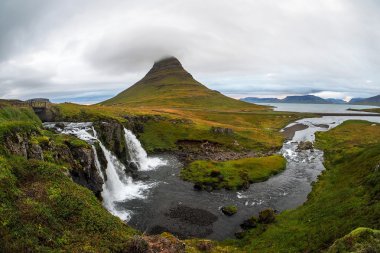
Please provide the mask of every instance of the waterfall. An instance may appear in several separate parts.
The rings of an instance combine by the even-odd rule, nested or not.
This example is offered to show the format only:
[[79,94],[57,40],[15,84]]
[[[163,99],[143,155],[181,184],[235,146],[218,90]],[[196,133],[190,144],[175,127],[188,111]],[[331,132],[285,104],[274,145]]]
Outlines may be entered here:
[[[156,185],[156,183],[148,183],[140,181],[135,181],[125,173],[126,168],[111,151],[107,149],[104,145],[98,138],[96,130],[92,127],[92,123],[65,123],[65,127],[62,129],[55,127],[55,123],[46,123],[43,125],[47,128],[53,128],[61,133],[73,135],[91,144],[94,152],[95,164],[99,174],[104,182],[101,195],[103,199],[103,204],[106,209],[114,215],[125,221],[129,221],[131,217],[132,212],[123,208],[120,204],[126,201],[134,199],[146,199],[148,190]],[[135,162],[138,166],[139,170],[151,170],[161,165],[165,164],[165,162],[158,158],[149,158],[136,137],[133,133],[126,129],[124,129],[128,150],[131,159],[130,162]],[[95,142],[98,142],[101,149],[107,162],[107,167],[105,170],[106,178],[103,173],[96,149],[94,145]],[[89,134],[92,130],[93,135]]]
[[146,152],[143,148],[140,142],[134,134],[129,130],[125,128],[124,127],[125,139],[127,144],[128,150],[129,155],[131,160],[130,162],[132,162],[136,163],[140,171],[147,171],[152,170],[156,168],[161,165],[166,165],[165,161],[162,160],[158,158],[150,158],[148,157]]

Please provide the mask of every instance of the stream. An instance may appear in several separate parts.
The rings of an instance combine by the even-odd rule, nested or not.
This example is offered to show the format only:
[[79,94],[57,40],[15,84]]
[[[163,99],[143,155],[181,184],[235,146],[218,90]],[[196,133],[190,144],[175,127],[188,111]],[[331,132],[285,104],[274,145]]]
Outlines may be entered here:
[[[280,212],[287,209],[295,208],[303,204],[311,190],[311,184],[324,169],[323,162],[323,152],[319,150],[296,150],[300,141],[309,141],[314,142],[316,131],[326,131],[337,126],[346,120],[357,119],[380,123],[380,117],[352,116],[325,116],[320,118],[305,118],[290,124],[286,128],[300,124],[305,126],[303,130],[296,131],[292,139],[285,142],[279,152],[287,159],[287,165],[284,171],[263,182],[252,184],[248,190],[238,192],[222,190],[209,193],[205,191],[194,191],[192,183],[182,181],[179,176],[182,165],[174,155],[166,154],[154,156],[148,156],[138,140],[131,131],[124,129],[130,159],[137,163],[141,180],[134,180],[124,173],[125,166],[100,142],[101,148],[107,160],[106,181],[103,185],[103,206],[114,215],[119,217],[133,227],[143,232],[155,234],[168,231],[182,238],[199,237],[220,240],[234,237],[234,233],[239,230],[239,226],[244,220],[266,208],[272,208]],[[64,134],[71,134],[91,144],[98,140],[97,135],[91,123],[64,123],[65,128],[57,130]],[[225,216],[219,209],[223,206],[232,204],[238,206],[238,212],[232,217]],[[45,123],[45,128],[52,128],[55,123]],[[95,162],[99,166],[99,161]],[[103,172],[99,169],[99,173]]]

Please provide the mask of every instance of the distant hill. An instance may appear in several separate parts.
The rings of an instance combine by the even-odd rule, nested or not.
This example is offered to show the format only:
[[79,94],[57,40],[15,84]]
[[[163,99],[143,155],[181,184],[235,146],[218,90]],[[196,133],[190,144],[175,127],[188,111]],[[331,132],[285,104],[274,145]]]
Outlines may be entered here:
[[300,96],[288,96],[283,99],[271,98],[265,98],[249,97],[243,98],[240,100],[252,103],[298,103],[317,104],[343,104],[346,102],[345,101],[338,99],[331,99],[333,98],[325,99],[321,98],[317,96],[311,95],[304,95]]
[[280,99],[274,98],[265,98],[249,97],[245,97],[247,98],[242,98],[241,101],[243,101],[253,103],[280,103],[281,101]]
[[141,80],[116,96],[99,104],[104,105],[133,106],[160,107],[198,108],[207,109],[219,109],[264,110],[268,108],[263,106],[255,105],[241,101],[225,96],[219,92],[208,88],[193,78],[192,75],[185,70],[179,60],[174,57],[169,57],[154,63],[153,67],[150,70]]
[[380,106],[380,95],[377,95],[377,96],[366,98],[355,98],[351,99],[349,103],[352,104],[369,105],[373,105]]
[[328,98],[326,99],[325,99],[328,103],[335,104],[346,104],[347,102],[341,99]]
[[320,104],[324,104],[328,103],[327,101],[319,97],[312,95],[306,95],[302,96],[289,96],[285,97],[282,101],[284,103],[305,103]]

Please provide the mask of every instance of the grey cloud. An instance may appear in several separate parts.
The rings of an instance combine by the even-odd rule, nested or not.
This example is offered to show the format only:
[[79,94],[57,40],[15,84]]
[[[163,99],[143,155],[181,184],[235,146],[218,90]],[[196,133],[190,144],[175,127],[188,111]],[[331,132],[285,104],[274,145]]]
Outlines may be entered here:
[[29,96],[40,92],[59,99],[64,95],[75,98],[78,91],[86,92],[88,96],[99,97],[89,91],[108,93],[121,90],[137,81],[150,68],[154,61],[166,55],[173,55],[179,58],[185,67],[198,79],[211,88],[227,93],[315,93],[325,91],[332,91],[356,95],[368,96],[380,94],[380,14],[380,3],[376,0],[319,0],[315,1],[293,0],[280,1],[272,0],[258,0],[254,1],[200,0],[185,1],[163,0],[152,1],[86,0],[82,1],[4,0],[0,4],[0,63],[0,96]]

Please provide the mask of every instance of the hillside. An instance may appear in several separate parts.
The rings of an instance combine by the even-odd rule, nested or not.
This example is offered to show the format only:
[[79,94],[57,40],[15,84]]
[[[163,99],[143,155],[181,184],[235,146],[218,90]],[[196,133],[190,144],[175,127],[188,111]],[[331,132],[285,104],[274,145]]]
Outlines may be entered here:
[[224,96],[218,91],[211,90],[196,80],[183,68],[181,63],[175,57],[170,57],[156,62],[147,74],[138,82],[114,97],[99,104],[102,105],[113,105],[142,106],[147,107],[151,106],[158,107],[190,108],[215,109],[226,109],[230,110],[234,109],[249,110],[263,110],[268,108],[250,104]]
[[368,105],[375,105],[380,106],[380,95],[377,95],[377,96],[361,99],[352,99],[350,102],[350,104]]

